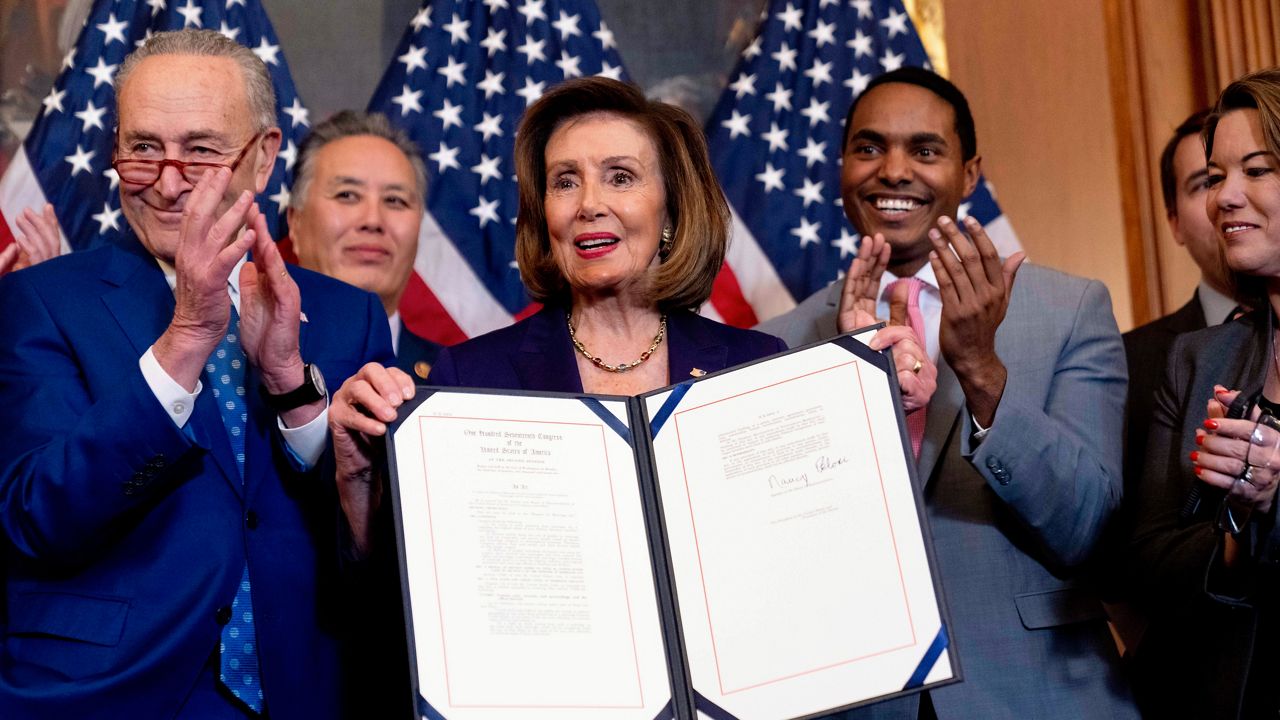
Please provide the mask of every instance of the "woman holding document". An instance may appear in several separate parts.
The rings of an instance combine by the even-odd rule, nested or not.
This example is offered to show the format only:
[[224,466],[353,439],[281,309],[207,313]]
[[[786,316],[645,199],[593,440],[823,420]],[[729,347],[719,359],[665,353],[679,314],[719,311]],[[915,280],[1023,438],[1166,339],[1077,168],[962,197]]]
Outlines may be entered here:
[[1204,131],[1208,157],[1207,210],[1244,300],[1258,310],[1220,326],[1179,336],[1171,350],[1164,386],[1157,392],[1143,481],[1137,501],[1138,517],[1131,546],[1138,586],[1148,589],[1152,623],[1136,653],[1142,692],[1150,717],[1272,718],[1280,708],[1280,693],[1274,680],[1280,665],[1280,647],[1277,643],[1277,540],[1274,504],[1280,465],[1280,349],[1276,320],[1280,305],[1280,69],[1272,68],[1242,76],[1223,91]]
[[[670,104],[648,100],[637,87],[598,76],[567,81],[543,95],[524,115],[515,146],[519,196],[516,249],[521,275],[532,299],[545,307],[521,322],[443,350],[427,382],[432,385],[634,395],[760,358],[787,348],[777,338],[720,324],[695,313],[710,295],[729,242],[732,216],[712,170],[703,133],[691,115]],[[340,463],[349,458],[355,475],[364,477],[372,465],[357,444],[358,435],[381,436],[403,398],[412,397],[412,379],[389,368],[370,366],[347,382],[335,397],[330,416]],[[907,412],[924,406],[933,392],[935,372],[912,370],[917,364],[932,365],[908,326],[885,327],[872,341],[873,348],[892,346]],[[874,292],[888,247],[880,238],[864,244],[850,271]],[[366,501],[357,485],[348,513],[360,516]],[[875,322],[873,294],[865,304],[867,323]],[[359,539],[364,522],[353,522]]]
[[[732,214],[711,168],[704,137],[692,117],[674,106],[649,100],[634,86],[600,77],[567,81],[546,93],[525,113],[514,148],[520,196],[515,255],[528,293],[543,309],[525,320],[441,351],[428,380],[429,385],[632,397],[786,350],[782,341],[762,333],[730,327],[697,315],[725,259]],[[373,519],[382,503],[382,482],[376,463],[380,441],[401,405],[415,396],[412,379],[394,369],[370,364],[335,393],[330,411],[342,505],[360,553],[373,549]],[[492,630],[495,644],[522,630],[510,624],[510,598],[532,587],[523,580],[531,562],[502,555],[516,544],[550,542],[565,518],[522,503],[520,513],[536,513],[546,538],[508,541],[505,520],[491,520],[494,491],[463,497],[438,525],[470,523],[464,531],[432,528],[444,539],[477,538],[485,559],[437,571],[471,577],[477,587],[502,587],[501,593],[483,596],[486,615],[450,609],[450,622],[439,621],[442,634],[475,622],[478,637]],[[507,467],[503,498],[525,490],[522,473],[549,487],[549,476],[592,452],[590,444],[552,434],[491,432],[481,427],[459,432],[458,448],[474,439],[494,460],[483,472]],[[935,372],[919,370],[930,362],[908,326],[882,329],[872,347],[892,347],[907,411],[924,406],[933,392]],[[889,249],[879,237],[866,243],[850,272],[866,281],[848,287],[874,290]],[[550,623],[571,642],[582,640],[573,607],[559,607]],[[468,411],[434,418],[430,428],[443,428]],[[566,458],[546,462],[538,456],[544,446]],[[423,445],[448,442],[423,430]],[[459,489],[437,486],[434,501]],[[582,523],[606,512],[583,512]],[[564,544],[542,555],[559,557]],[[474,644],[462,652],[484,655]],[[441,472],[440,477],[460,478],[461,473]],[[874,313],[875,298],[862,305]],[[562,653],[585,658],[587,651]]]

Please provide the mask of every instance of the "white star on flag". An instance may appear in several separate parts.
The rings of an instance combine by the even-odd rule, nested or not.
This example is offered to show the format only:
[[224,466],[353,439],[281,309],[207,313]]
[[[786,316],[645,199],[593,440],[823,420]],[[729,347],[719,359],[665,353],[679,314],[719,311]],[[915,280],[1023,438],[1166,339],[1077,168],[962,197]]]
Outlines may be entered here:
[[803,26],[803,10],[792,5],[792,3],[788,2],[784,11],[778,13],[776,17],[784,23],[784,30],[801,30]]
[[106,64],[104,57],[99,56],[94,67],[90,68],[86,68],[86,72],[94,78],[94,89],[98,88],[102,83],[113,87],[113,76],[118,65],[114,64]]
[[309,126],[309,112],[301,103],[299,99],[295,97],[292,104],[282,110],[285,113],[290,117],[293,127],[301,126]]
[[500,72],[496,73],[486,68],[485,71],[485,79],[477,84],[477,88],[483,91],[487,100],[495,94],[505,94],[505,84],[504,86],[505,73]]
[[491,157],[481,154],[481,161],[470,169],[480,176],[480,183],[482,186],[490,179],[497,180],[502,177],[502,173],[498,170],[498,166],[501,161],[501,156]]
[[92,172],[90,162],[96,154],[96,151],[87,151],[83,148],[77,145],[75,153],[66,157],[65,160],[72,165],[71,177],[76,176],[80,171]]
[[578,36],[582,34],[578,26],[580,16],[576,15],[570,15],[562,10],[559,13],[559,19],[552,24],[560,34],[562,39],[566,39],[573,36]]
[[540,97],[544,91],[545,82],[533,82],[531,78],[525,77],[525,86],[521,89],[515,92],[526,100],[526,105],[530,105]]
[[813,202],[821,203],[823,199],[823,182],[815,182],[807,178],[803,178],[803,187],[792,191],[796,196],[802,198],[804,207],[806,208]]
[[536,20],[547,20],[548,18],[544,10],[545,0],[526,0],[517,11],[526,17],[526,24],[531,25]]
[[187,5],[176,9],[182,15],[184,20],[183,25],[184,28],[194,26],[198,28],[203,27],[202,22],[203,9],[195,5],[194,0],[187,0]]
[[740,99],[745,95],[756,95],[755,85],[756,75],[752,74],[740,74],[736,80],[727,87],[734,91],[737,98]]
[[859,241],[861,236],[847,228],[842,228],[840,238],[832,242],[832,246],[838,248],[840,252],[840,257],[842,260],[851,255],[856,255]]
[[89,128],[105,129],[102,120],[108,108],[100,108],[96,107],[90,98],[83,110],[74,113],[75,117],[79,118],[82,122],[82,132],[88,133]]
[[908,33],[907,24],[909,17],[906,12],[899,12],[895,9],[890,9],[888,16],[880,21],[880,24],[886,28],[890,40],[897,35]]
[[45,114],[50,114],[54,112],[64,112],[64,108],[62,102],[66,94],[66,90],[58,90],[54,88],[50,90],[49,95],[45,97],[42,103],[45,109]]
[[602,49],[607,50],[615,48],[616,46],[614,35],[608,28],[605,22],[601,21],[598,30],[591,34],[600,42]]
[[118,220],[122,212],[117,209],[113,209],[109,203],[105,203],[102,212],[92,215],[91,218],[99,223],[99,234],[105,234],[108,229],[113,230],[120,230]]
[[458,14],[454,13],[451,22],[444,25],[443,27],[450,35],[452,43],[466,43],[470,40],[467,31],[471,25],[470,21],[461,19]]
[[499,218],[497,212],[498,200],[486,200],[482,198],[477,206],[468,212],[479,219],[479,224],[482,229],[488,222],[498,222]]
[[274,65],[278,64],[279,46],[272,44],[264,36],[258,46],[252,49],[255,54],[266,64],[270,65]]
[[794,70],[798,69],[796,61],[798,53],[787,44],[783,43],[778,51],[771,54],[771,57],[778,61],[780,71]]
[[766,163],[763,171],[754,177],[764,184],[766,192],[773,190],[784,190],[785,186],[783,182],[783,178],[784,170],[780,168],[774,168],[771,163]]
[[485,38],[480,44],[486,49],[488,57],[492,58],[496,53],[508,50],[505,41],[505,37],[507,33],[506,29],[501,30],[490,27]]
[[579,67],[580,61],[578,57],[570,55],[567,50],[561,52],[561,58],[555,63],[557,67],[561,69],[565,78],[581,77],[582,73]]
[[405,85],[401,94],[390,100],[401,107],[401,116],[406,115],[410,112],[421,112],[423,108],[420,102],[423,91],[419,90],[413,90],[407,85]]
[[406,66],[405,72],[410,74],[416,69],[420,68],[425,70],[427,68],[426,57],[427,48],[423,47],[410,46],[409,50],[397,57],[398,61],[404,63]]
[[126,44],[125,30],[128,26],[127,22],[117,20],[115,13],[110,13],[107,22],[98,24],[94,26],[104,34],[104,45],[109,45],[114,42],[118,42],[122,44]]
[[463,107],[460,105],[454,105],[446,98],[442,100],[443,104],[441,108],[431,113],[434,117],[440,118],[443,128],[447,129],[452,126],[462,127],[461,114]]
[[484,112],[482,121],[475,125],[473,129],[482,134],[482,139],[487,142],[492,137],[500,137],[504,134],[501,125],[502,117],[490,115],[488,112]]
[[453,87],[454,83],[463,84],[466,82],[465,74],[467,63],[457,61],[452,57],[448,57],[446,67],[436,69],[438,73],[446,78],[446,87]]
[[722,122],[721,125],[729,129],[733,139],[741,135],[749,136],[750,132],[748,126],[750,116],[741,115],[735,108],[731,118]]
[[436,162],[440,173],[450,168],[461,169],[461,167],[457,160],[459,148],[450,148],[447,144],[442,141],[437,152],[429,154],[428,158]]

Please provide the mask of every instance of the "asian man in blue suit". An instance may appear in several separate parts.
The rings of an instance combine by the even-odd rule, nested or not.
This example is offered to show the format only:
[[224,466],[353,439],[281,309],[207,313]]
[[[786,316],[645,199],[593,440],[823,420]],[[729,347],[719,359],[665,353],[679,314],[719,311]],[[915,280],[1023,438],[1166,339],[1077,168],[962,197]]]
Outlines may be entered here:
[[118,121],[114,159],[129,236],[124,242],[58,258],[0,279],[0,513],[4,560],[4,602],[0,623],[0,714],[8,720],[61,717],[102,718],[337,718],[343,715],[341,644],[345,621],[336,568],[342,547],[334,485],[316,472],[328,442],[326,385],[336,386],[366,362],[392,359],[386,317],[376,296],[283,263],[254,200],[270,176],[281,140],[270,76],[254,53],[212,31],[158,33],[124,61],[115,79]]

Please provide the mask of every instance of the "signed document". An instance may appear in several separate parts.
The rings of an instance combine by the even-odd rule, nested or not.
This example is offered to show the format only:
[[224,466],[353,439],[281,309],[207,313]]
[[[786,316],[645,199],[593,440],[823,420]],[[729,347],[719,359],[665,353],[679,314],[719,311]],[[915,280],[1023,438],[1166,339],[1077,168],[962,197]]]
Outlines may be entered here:
[[392,428],[388,441],[415,697],[422,718],[715,718],[776,720],[812,717],[958,679],[946,628],[946,614],[931,569],[930,549],[890,358],[846,336],[633,398],[423,388]]

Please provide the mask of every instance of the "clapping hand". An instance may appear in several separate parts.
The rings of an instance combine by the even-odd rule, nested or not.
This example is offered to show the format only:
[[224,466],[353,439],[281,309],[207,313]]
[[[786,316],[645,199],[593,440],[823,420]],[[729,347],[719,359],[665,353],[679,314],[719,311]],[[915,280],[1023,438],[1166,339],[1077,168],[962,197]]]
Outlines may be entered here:
[[[913,331],[907,324],[906,293],[895,293],[890,302],[889,326],[878,331],[867,344],[875,350],[892,347],[905,411],[909,413],[927,405],[936,387],[937,369]],[[891,247],[881,233],[862,238],[858,252],[845,276],[837,319],[837,328],[842,334],[880,322],[876,315],[878,295],[882,278],[891,256]],[[907,290],[906,285],[899,285],[900,290]]]
[[1007,310],[1016,273],[1026,256],[1020,251],[1003,261],[980,224],[971,217],[965,219],[965,227],[972,239],[966,237],[951,219],[944,216],[928,234],[935,249],[930,253],[930,262],[937,278],[943,304],[939,341],[941,352],[955,372],[965,394],[968,407],[976,421],[984,427],[991,427],[1008,373],[995,350],[995,334]]

